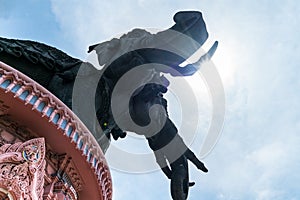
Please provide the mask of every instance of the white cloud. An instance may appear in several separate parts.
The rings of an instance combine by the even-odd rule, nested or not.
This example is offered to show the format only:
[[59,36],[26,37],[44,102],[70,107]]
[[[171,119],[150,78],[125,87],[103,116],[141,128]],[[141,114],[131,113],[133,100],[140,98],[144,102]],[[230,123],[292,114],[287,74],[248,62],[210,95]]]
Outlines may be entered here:
[[[64,34],[66,34],[65,37],[78,42],[75,48],[81,48],[86,46],[92,44],[107,40],[119,34],[127,32],[133,28],[152,25],[162,24],[162,14],[159,12],[155,13],[155,18],[153,12],[149,12],[147,8],[143,7],[143,3],[139,4],[136,0],[129,3],[126,1],[119,1],[116,3],[105,1],[99,1],[95,0],[82,2],[83,1],[76,1],[76,3],[67,1],[62,1],[52,0],[52,7],[54,14],[55,14]],[[170,17],[169,21],[172,23]]]
[[201,10],[201,4],[196,0],[188,0],[184,2],[179,1],[175,2],[171,1],[145,1],[137,0],[112,2],[114,1],[99,1],[95,0],[87,1],[67,1],[51,0],[52,10],[56,17],[66,40],[76,41],[75,48],[79,51],[83,51],[83,47],[96,43],[108,40],[117,35],[122,34],[136,27],[145,28],[155,28],[164,29],[170,27],[173,23],[173,15],[179,10]]

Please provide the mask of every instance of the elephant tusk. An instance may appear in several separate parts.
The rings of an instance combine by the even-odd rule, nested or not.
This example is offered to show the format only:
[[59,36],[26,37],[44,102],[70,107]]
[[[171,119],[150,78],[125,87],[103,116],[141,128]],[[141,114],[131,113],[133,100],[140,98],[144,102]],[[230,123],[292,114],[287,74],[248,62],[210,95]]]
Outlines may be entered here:
[[202,63],[205,61],[206,61],[210,60],[216,51],[216,50],[218,46],[218,41],[215,41],[214,43],[207,53],[200,57],[200,59],[194,63],[193,64],[195,67],[199,69],[200,68]]
[[218,46],[218,41],[215,41],[211,48],[209,50],[204,56],[208,57],[206,59],[210,60],[215,53],[216,50]]

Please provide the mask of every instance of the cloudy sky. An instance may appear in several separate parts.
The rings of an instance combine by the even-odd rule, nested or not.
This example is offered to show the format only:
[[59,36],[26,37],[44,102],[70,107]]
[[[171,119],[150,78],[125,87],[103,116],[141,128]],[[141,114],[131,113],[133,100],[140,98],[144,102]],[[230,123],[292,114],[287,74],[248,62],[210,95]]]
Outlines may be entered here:
[[[83,59],[87,57],[86,51],[89,45],[107,40],[116,35],[129,31],[135,27],[164,29],[172,25],[172,17],[178,10],[198,10],[202,12],[210,35],[208,43],[219,40],[219,47],[213,59],[222,80],[226,97],[226,116],[221,137],[212,152],[208,155],[202,158],[209,169],[209,174],[203,174],[190,165],[191,179],[197,183],[190,191],[189,199],[194,200],[202,199],[225,200],[255,199],[260,200],[295,200],[300,198],[300,156],[300,105],[300,79],[296,78],[300,75],[300,48],[299,43],[300,25],[300,5],[296,0],[276,1],[263,0],[259,1],[221,1],[187,0],[183,1],[175,0],[137,0],[103,1],[91,0],[87,1],[35,0],[20,1],[14,0],[0,0],[0,37],[4,37],[36,40],[56,47],[75,57]],[[114,192],[114,200],[133,199],[170,199],[169,182],[160,171],[134,174],[112,169]],[[210,99],[205,92],[199,92],[200,98],[205,99],[199,115],[199,135],[205,135],[210,119],[210,104],[206,102]],[[147,145],[142,139],[136,137],[136,141],[131,140],[113,143],[113,145],[128,146],[134,142]],[[199,147],[194,145],[193,150],[198,154]],[[173,115],[176,122],[176,111],[174,107]],[[199,86],[206,88],[204,84]]]

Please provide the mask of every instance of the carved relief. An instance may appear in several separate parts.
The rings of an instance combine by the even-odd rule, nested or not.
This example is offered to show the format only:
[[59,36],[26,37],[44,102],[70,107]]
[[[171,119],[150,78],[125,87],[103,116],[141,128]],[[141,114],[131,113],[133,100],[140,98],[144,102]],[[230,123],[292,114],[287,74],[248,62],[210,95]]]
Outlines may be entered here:
[[9,108],[9,106],[5,105],[3,101],[1,99],[0,102],[0,115],[6,114],[8,112]]
[[2,188],[0,188],[0,199],[3,200],[14,200],[15,199],[13,195],[9,192],[6,190]]
[[[60,101],[48,91],[24,75],[4,63],[0,62],[0,67],[1,81],[9,80],[11,82],[4,92],[13,94],[16,97],[20,97],[23,92],[28,92],[28,96],[23,100],[26,106],[30,102],[30,98],[34,97],[38,99],[31,107],[41,114],[42,117],[46,116],[50,123],[56,126],[63,131],[63,134],[67,136],[72,144],[74,140],[73,136],[75,135],[80,139],[76,142],[76,146],[80,152],[80,155],[85,159],[86,154],[85,147],[90,147],[95,159],[86,160],[91,166],[90,170],[92,170],[98,178],[99,183],[97,186],[99,191],[104,199],[111,199],[111,178],[108,169],[104,169],[106,178],[100,178],[101,170],[102,167],[96,167],[93,165],[103,162],[104,156],[101,150],[98,146],[97,141],[93,139],[92,135],[73,112],[69,109]],[[63,168],[64,172],[58,169],[62,169],[61,165],[60,158],[54,157],[58,155],[54,153],[48,157],[51,159],[46,158],[47,164],[47,169],[44,177],[45,181],[45,192],[48,199],[57,199],[56,194],[46,192],[46,190],[52,191],[56,181],[65,181],[56,176],[65,174],[69,177],[69,189],[74,194],[80,191],[83,184],[82,182],[82,178],[76,167],[68,166],[71,168]],[[33,139],[33,138],[40,137],[15,121],[8,114],[12,108],[7,108],[6,106],[2,106],[2,114],[0,114],[0,146],[7,144],[12,144]],[[24,157],[20,158],[20,152],[10,158],[7,158],[7,163],[9,159],[11,164],[20,165],[26,163],[30,163],[30,160],[35,161],[38,157],[39,152],[33,152],[32,154],[28,154],[25,149],[24,153]],[[59,119],[54,122],[52,121],[56,114],[59,113]],[[52,115],[48,116],[47,113],[50,108],[53,109]],[[13,92],[12,90],[17,85],[21,87]],[[5,182],[0,181],[0,190]],[[13,136],[14,137],[5,137],[8,135]],[[31,162],[34,166],[36,162]],[[12,199],[21,199],[19,198],[15,197]],[[83,138],[88,138],[87,140],[83,140]],[[41,109],[37,108],[42,105]],[[40,180],[43,178],[39,178],[36,180]]]
[[13,135],[4,130],[5,129],[0,128],[0,146],[1,146],[5,144],[12,144],[16,142],[17,142],[17,138]]
[[60,170],[58,170],[63,172],[63,173],[62,177],[66,180],[64,181],[71,183],[71,186],[74,187],[77,192],[79,192],[81,191],[83,186],[83,182],[81,177],[79,173],[78,172],[77,168],[75,166],[74,162],[73,162],[71,157],[69,157],[65,156],[65,158],[63,162],[62,162],[60,166]]
[[[55,195],[58,192],[57,187],[58,182],[62,182],[65,188],[63,189],[64,193],[69,195],[71,199],[77,199],[77,192],[81,192],[83,183],[82,179],[70,156],[63,154],[58,154],[49,147],[47,150],[43,147],[43,153],[37,145],[33,143],[29,146],[29,141],[34,141],[35,133],[11,119],[10,115],[2,115],[0,118],[0,152],[1,156],[0,165],[0,173],[2,169],[13,178],[17,173],[30,174],[28,162],[35,166],[40,166],[40,157],[42,153],[45,157],[43,165],[43,173],[37,174],[36,179],[37,182],[44,183],[42,188],[36,189],[37,197],[44,192],[41,189],[46,188],[51,185],[55,186],[49,192],[45,191],[47,196]],[[30,185],[24,183],[30,183],[31,179],[26,179],[25,175],[22,181],[23,187],[30,187]],[[59,174],[64,179],[56,180],[55,177]],[[30,140],[24,143],[19,142],[30,138]],[[19,191],[16,193],[25,193],[29,191]],[[9,181],[4,183],[7,185],[12,185]],[[9,165],[5,165],[1,163],[9,163]],[[20,171],[12,171],[12,169],[18,170]],[[39,169],[30,169],[34,171]],[[14,186],[9,187],[14,189]],[[57,192],[53,191],[54,188]],[[22,182],[19,179],[18,182]]]
[[[35,138],[35,134],[31,131],[25,127],[20,125],[16,121],[12,120],[10,116],[8,115],[0,115],[0,130],[4,130],[3,129],[8,132],[20,139],[22,141],[26,141]],[[15,142],[13,141],[5,141],[5,138],[1,137],[0,138],[0,145],[2,145],[1,142],[2,139],[3,144],[11,144]]]
[[0,187],[15,195],[17,199],[35,200],[42,199],[43,189],[44,184],[45,152],[45,143],[43,138],[36,138],[23,143],[19,142],[14,144],[5,144],[0,147]]
[[63,195],[68,199],[73,200],[78,199],[78,192],[82,191],[83,186],[83,182],[79,172],[74,163],[71,157],[66,154],[58,154],[48,149],[46,155],[47,164],[46,171],[46,188],[44,195],[44,199],[53,199],[55,195]]

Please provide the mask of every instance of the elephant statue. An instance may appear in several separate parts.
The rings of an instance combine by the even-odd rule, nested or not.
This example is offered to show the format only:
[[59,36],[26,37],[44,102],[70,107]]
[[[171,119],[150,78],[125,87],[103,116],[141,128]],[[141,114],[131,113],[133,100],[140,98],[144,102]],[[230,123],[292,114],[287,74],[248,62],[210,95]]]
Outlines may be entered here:
[[204,165],[186,145],[180,136],[176,127],[169,117],[167,110],[167,101],[163,95],[168,91],[169,81],[161,74],[168,74],[179,77],[184,76],[190,76],[197,72],[203,62],[210,59],[213,55],[217,48],[218,42],[215,42],[208,52],[199,58],[197,62],[181,67],[180,65],[203,45],[209,36],[201,12],[195,11],[180,11],[174,15],[174,24],[168,29],[155,33],[151,33],[143,29],[134,29],[118,38],[90,46],[88,52],[95,51],[98,57],[98,63],[101,69],[97,69],[91,63],[74,58],[55,48],[38,42],[23,40],[0,38],[0,60],[25,74],[46,88],[75,112],[95,137],[104,152],[109,146],[110,137],[117,139],[126,137],[126,131],[130,131],[140,135],[144,135],[156,158],[157,163],[165,174],[171,181],[171,190],[172,198],[176,200],[186,199],[188,194],[188,188],[195,183],[189,182],[188,167],[187,161],[189,160],[204,172],[208,171]]

